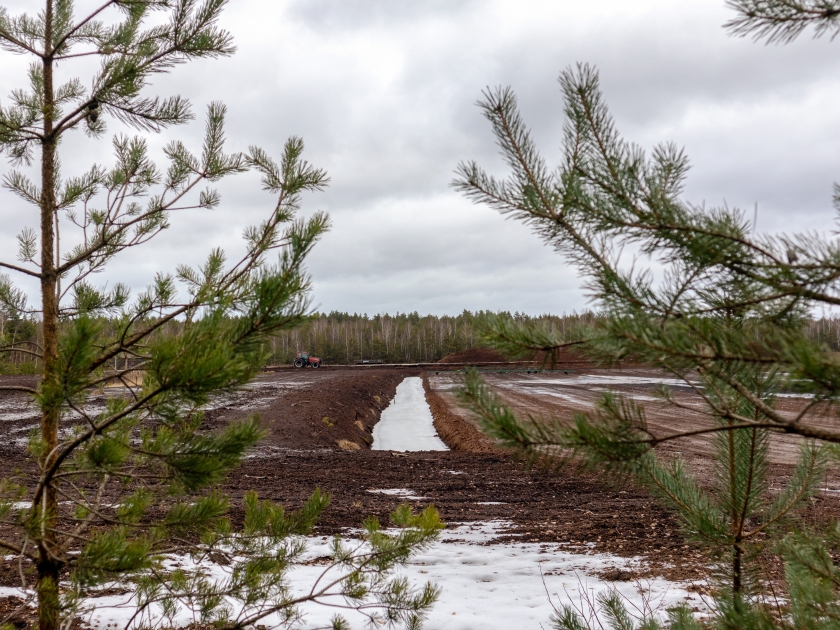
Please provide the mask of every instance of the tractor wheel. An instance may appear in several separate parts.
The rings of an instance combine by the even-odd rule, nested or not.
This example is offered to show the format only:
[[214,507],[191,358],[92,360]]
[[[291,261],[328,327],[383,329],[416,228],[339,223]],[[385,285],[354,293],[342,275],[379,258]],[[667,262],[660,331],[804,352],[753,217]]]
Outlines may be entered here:
[[314,362],[310,365],[314,368],[319,368],[321,367],[321,363],[319,360],[318,362]]
[[304,360],[300,358],[296,358],[293,364],[295,368],[300,368],[304,367]]

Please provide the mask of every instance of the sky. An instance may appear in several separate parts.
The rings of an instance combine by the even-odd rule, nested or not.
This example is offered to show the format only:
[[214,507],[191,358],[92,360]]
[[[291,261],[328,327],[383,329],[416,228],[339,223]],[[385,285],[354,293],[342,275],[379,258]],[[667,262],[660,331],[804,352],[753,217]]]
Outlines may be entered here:
[[[561,159],[563,104],[556,77],[563,69],[580,62],[596,65],[607,102],[623,136],[647,149],[669,140],[684,148],[692,163],[684,196],[690,203],[757,209],[758,231],[830,231],[835,228],[831,186],[839,178],[840,96],[840,43],[805,35],[789,45],[768,45],[728,35],[722,26],[733,15],[722,0],[353,0],[235,0],[224,13],[220,25],[232,32],[238,52],[230,58],[193,62],[155,80],[149,94],[188,96],[198,117],[194,122],[148,139],[156,158],[173,137],[199,149],[203,126],[201,115],[210,101],[226,103],[228,150],[244,150],[256,144],[278,158],[288,136],[302,136],[307,160],[330,172],[330,188],[304,197],[303,216],[322,209],[331,215],[333,227],[313,251],[307,266],[313,280],[313,306],[322,311],[456,314],[464,310],[504,310],[535,314],[579,311],[592,307],[576,270],[524,226],[462,197],[451,185],[458,162],[474,159],[494,175],[506,175],[488,124],[475,104],[486,87],[512,86],[524,117],[550,166]],[[138,292],[159,272],[173,271],[179,263],[200,264],[212,247],[223,247],[232,257],[242,250],[242,229],[263,219],[273,206],[273,198],[261,190],[257,174],[245,174],[221,183],[222,205],[214,211],[189,211],[173,216],[171,228],[145,246],[124,253],[96,280],[101,285],[123,280]],[[62,145],[64,173],[81,173],[93,162],[110,163],[110,142],[75,134]],[[38,223],[35,211],[3,191],[3,227],[0,231],[0,256],[14,259],[16,233]],[[0,102],[25,79],[27,59],[0,52]],[[92,66],[82,60],[58,68],[60,79],[78,76],[88,85]],[[26,9],[32,1],[6,0],[11,15]],[[97,3],[76,0],[79,15]],[[34,297],[35,285],[20,283]]]

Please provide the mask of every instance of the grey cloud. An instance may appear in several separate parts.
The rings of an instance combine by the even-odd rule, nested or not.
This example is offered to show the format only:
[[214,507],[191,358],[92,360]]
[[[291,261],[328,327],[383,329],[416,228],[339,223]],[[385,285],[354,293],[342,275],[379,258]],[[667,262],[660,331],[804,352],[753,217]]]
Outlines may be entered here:
[[[154,90],[164,94],[182,93],[193,100],[199,121],[150,140],[157,154],[171,136],[196,146],[200,142],[203,108],[213,99],[229,105],[228,136],[231,150],[257,144],[277,156],[289,134],[305,138],[307,159],[329,170],[333,182],[327,192],[305,198],[304,214],[318,207],[331,211],[336,226],[313,253],[314,300],[324,308],[366,312],[409,310],[456,313],[465,308],[500,308],[533,312],[580,310],[588,305],[578,274],[523,226],[460,199],[449,185],[457,162],[473,158],[494,173],[505,174],[489,128],[475,104],[485,86],[511,85],[518,95],[523,113],[550,165],[559,161],[562,136],[562,98],[556,79],[561,70],[580,61],[597,65],[607,101],[625,138],[648,148],[664,140],[684,146],[692,162],[685,199],[714,206],[723,202],[749,209],[758,201],[761,229],[832,228],[831,183],[840,177],[836,144],[840,123],[835,104],[840,91],[840,43],[802,39],[789,46],[765,46],[728,36],[720,26],[730,17],[723,4],[697,0],[678,2],[603,2],[596,6],[578,2],[407,0],[243,0],[230,6],[222,25],[232,31],[240,50],[232,59],[197,62],[156,79]],[[200,263],[212,245],[238,252],[242,227],[260,220],[272,203],[251,174],[222,185],[223,207],[209,215],[189,214],[173,218],[173,228],[145,248],[123,256],[102,281],[124,279],[141,289],[157,270],[172,270],[178,262]],[[62,149],[86,160],[65,160],[68,170],[89,159],[108,163],[109,144],[78,137]],[[8,202],[0,245],[6,254],[18,229],[29,222],[20,204]],[[0,77],[7,91],[21,79],[20,62],[0,56]]]
[[348,28],[360,28],[387,27],[396,24],[412,23],[419,19],[432,18],[438,19],[442,16],[450,17],[481,5],[480,0],[426,0],[419,2],[412,0],[298,0],[290,4],[287,15],[292,19],[297,20],[312,28],[332,30],[344,30]]

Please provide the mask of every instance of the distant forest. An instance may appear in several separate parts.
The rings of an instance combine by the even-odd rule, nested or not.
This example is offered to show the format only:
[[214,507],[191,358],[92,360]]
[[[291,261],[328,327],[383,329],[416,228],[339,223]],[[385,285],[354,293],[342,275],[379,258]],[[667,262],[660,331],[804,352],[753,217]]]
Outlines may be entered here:
[[[435,362],[451,353],[480,347],[475,322],[489,311],[465,311],[456,316],[421,315],[416,312],[379,315],[351,314],[334,311],[328,314],[316,314],[311,322],[295,330],[277,336],[270,342],[268,363],[272,365],[291,363],[297,351],[306,351],[323,359],[326,364],[344,364],[373,359],[389,363]],[[0,359],[0,374],[35,373],[40,367],[29,352],[40,348],[40,326],[38,321],[4,316],[0,312],[0,345],[16,345],[18,350],[4,353]],[[551,315],[530,316],[526,314],[503,312],[516,320],[540,323],[557,332],[566,341],[571,341],[575,330],[594,322],[599,315],[592,312],[559,316]],[[811,340],[823,344],[832,351],[840,352],[840,316],[809,320],[805,330]],[[173,322],[175,329],[180,325]]]
[[[271,348],[271,364],[290,363],[298,351],[306,351],[323,359],[325,363],[353,363],[358,360],[378,359],[388,363],[421,362],[434,362],[451,353],[475,348],[478,342],[474,324],[476,319],[486,315],[485,311],[471,312],[466,310],[458,316],[420,315],[416,312],[392,315],[387,314],[371,316],[336,312],[318,314],[310,324],[275,338]],[[534,317],[518,313],[503,313],[513,318],[522,321],[540,322],[563,335],[581,324],[594,322],[595,313],[586,313],[560,316],[544,315]]]
[[[475,320],[485,315],[486,311],[466,311],[456,316],[420,315],[416,313],[371,316],[336,312],[320,314],[308,325],[275,338],[272,343],[271,364],[290,363],[298,351],[306,351],[323,359],[325,363],[352,363],[358,360],[379,359],[389,363],[416,362],[436,362],[448,354],[477,347],[478,343],[475,328]],[[598,316],[595,312],[559,316],[551,315],[529,316],[522,313],[502,313],[520,321],[538,322],[559,333],[564,341],[572,341],[572,333],[581,326],[594,323]],[[821,343],[834,351],[840,351],[840,316],[809,321],[806,325],[806,332],[811,340]]]

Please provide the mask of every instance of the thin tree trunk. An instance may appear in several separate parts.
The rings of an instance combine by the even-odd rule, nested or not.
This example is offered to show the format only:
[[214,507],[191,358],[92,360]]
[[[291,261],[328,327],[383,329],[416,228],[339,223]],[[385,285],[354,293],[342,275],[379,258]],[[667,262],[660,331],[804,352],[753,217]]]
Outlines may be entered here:
[[[733,431],[729,431],[727,435],[728,447],[729,481],[729,486],[731,510],[731,522],[732,532],[735,536],[735,542],[733,545],[733,594],[736,599],[740,598],[741,582],[741,550],[737,536],[738,519],[737,502],[737,492],[735,486],[735,452],[734,435]],[[730,419],[728,424],[733,425]]]
[[[54,225],[56,209],[55,188],[55,164],[56,142],[53,133],[54,99],[53,88],[53,63],[50,57],[52,51],[53,5],[52,0],[47,0],[45,14],[43,74],[44,86],[44,138],[42,145],[41,218],[41,284],[43,319],[43,386],[53,385],[58,381],[57,366],[58,347],[57,334],[58,312]],[[60,565],[54,557],[55,541],[52,527],[57,509],[57,493],[51,482],[43,493],[39,518],[40,531],[37,593],[38,597],[40,630],[59,630],[59,606],[58,585]],[[45,449],[40,464],[42,470],[46,469],[53,460],[58,443],[59,408],[50,396],[48,406],[42,406],[41,436]]]

